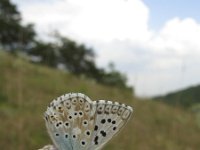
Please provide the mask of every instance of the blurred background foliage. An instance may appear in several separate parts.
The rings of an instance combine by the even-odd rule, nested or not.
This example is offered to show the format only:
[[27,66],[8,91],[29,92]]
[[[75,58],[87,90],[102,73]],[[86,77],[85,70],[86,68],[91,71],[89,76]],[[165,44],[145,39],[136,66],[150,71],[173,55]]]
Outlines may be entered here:
[[98,68],[95,62],[95,56],[94,51],[90,48],[86,47],[84,44],[80,44],[66,37],[61,36],[59,33],[55,32],[52,37],[54,42],[47,42],[38,40],[33,24],[22,25],[22,19],[20,13],[15,5],[9,0],[2,0],[0,3],[0,46],[2,50],[8,51],[16,55],[23,53],[24,57],[35,63],[39,63],[53,68],[60,68],[75,75],[80,76],[84,76],[94,80],[102,84],[120,87],[121,88],[133,89],[126,84],[127,80],[126,75],[114,69],[108,70],[102,68]]
[[113,100],[128,104],[135,108],[133,117],[124,130],[103,149],[108,150],[189,150],[196,150],[200,148],[200,133],[200,107],[199,103],[200,97],[200,90],[199,86],[190,88],[163,96],[156,97],[151,100],[134,97],[133,87],[127,85],[127,79],[126,75],[116,70],[114,64],[110,63],[108,68],[98,68],[95,62],[95,55],[93,49],[86,46],[61,35],[55,32],[53,42],[49,42],[38,40],[33,24],[23,25],[20,13],[15,5],[9,0],[1,0],[0,3],[0,122],[0,148],[8,150],[17,150],[38,149],[51,142],[46,130],[43,118],[43,113],[51,100],[56,97],[69,92],[80,92],[84,93],[94,100],[100,99]]

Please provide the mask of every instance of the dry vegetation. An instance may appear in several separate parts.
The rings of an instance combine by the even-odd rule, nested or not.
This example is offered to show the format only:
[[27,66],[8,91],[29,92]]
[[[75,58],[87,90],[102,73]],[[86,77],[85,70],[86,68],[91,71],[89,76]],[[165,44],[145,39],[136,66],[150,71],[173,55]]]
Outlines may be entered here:
[[97,84],[92,81],[83,78],[79,79],[69,74],[60,71],[31,64],[22,59],[14,57],[0,51],[0,133],[0,148],[7,150],[34,150],[39,148],[46,144],[51,142],[46,130],[43,118],[43,113],[48,103],[54,98],[68,92],[81,92],[86,94],[92,99],[105,99],[114,100],[126,103],[133,106],[135,109],[133,119],[126,125],[128,126],[103,149],[107,150],[196,150],[200,149],[200,130],[197,126],[194,117],[190,112],[168,106],[168,105],[157,102],[149,101],[140,101],[135,98],[133,98],[131,92],[103,86]]

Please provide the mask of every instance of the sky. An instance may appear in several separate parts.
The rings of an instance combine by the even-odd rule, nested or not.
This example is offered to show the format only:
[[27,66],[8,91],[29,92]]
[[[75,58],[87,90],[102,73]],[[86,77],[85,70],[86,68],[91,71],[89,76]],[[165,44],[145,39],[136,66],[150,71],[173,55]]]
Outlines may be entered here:
[[200,12],[200,1],[194,0],[143,0],[42,0],[11,0],[15,3],[22,14],[24,24],[29,23],[34,23],[37,32],[41,39],[48,39],[52,31],[58,31],[63,35],[68,37],[78,42],[83,43],[90,47],[92,47],[96,54],[96,62],[99,67],[107,67],[110,62],[113,62],[118,70],[126,74],[128,78],[128,84],[134,87],[135,93],[138,96],[147,97],[166,94],[175,90],[179,90],[191,86],[200,84]]

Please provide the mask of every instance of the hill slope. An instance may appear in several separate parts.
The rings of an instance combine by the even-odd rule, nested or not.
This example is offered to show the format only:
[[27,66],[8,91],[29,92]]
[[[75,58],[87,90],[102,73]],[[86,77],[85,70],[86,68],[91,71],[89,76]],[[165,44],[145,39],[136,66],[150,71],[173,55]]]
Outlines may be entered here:
[[104,149],[107,150],[183,150],[196,150],[200,148],[200,133],[199,135],[200,129],[196,126],[195,119],[191,113],[170,107],[162,103],[151,101],[139,101],[132,97],[132,94],[128,91],[103,86],[95,83],[89,80],[76,78],[69,74],[52,69],[31,64],[22,59],[16,58],[5,53],[0,52],[0,118],[1,122],[0,129],[0,148],[8,150],[26,150],[37,149],[48,143],[51,143],[50,139],[46,131],[44,121],[42,117],[44,111],[51,100],[56,97],[69,92],[82,92],[89,96],[92,99],[108,99],[123,102],[128,104],[134,106],[135,110],[133,117],[124,130],[107,145]]
[[171,93],[168,94],[164,96],[160,96],[155,98],[156,99],[162,100],[167,103],[173,105],[177,105],[185,107],[191,107],[193,105],[200,103],[200,85],[192,87],[186,89]]

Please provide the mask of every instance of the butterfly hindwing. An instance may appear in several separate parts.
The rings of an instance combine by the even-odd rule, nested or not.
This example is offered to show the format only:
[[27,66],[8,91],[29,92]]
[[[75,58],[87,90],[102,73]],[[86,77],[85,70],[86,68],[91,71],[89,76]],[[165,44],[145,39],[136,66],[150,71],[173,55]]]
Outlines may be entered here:
[[71,139],[69,135],[70,133],[70,120],[68,119],[70,112],[69,110],[73,109],[71,106],[71,100],[69,99],[69,95],[65,95],[67,96],[63,96],[59,97],[51,102],[49,108],[48,106],[46,113],[45,111],[46,126],[50,135],[50,136],[53,141],[53,142],[58,149],[61,150],[67,149],[72,150]]
[[45,114],[46,121],[46,125],[51,138],[56,146],[59,150],[77,150],[86,149],[89,144],[89,141],[91,141],[91,136],[93,128],[94,123],[93,116],[95,111],[93,109],[91,100],[86,96],[84,94],[78,93],[70,93],[72,94],[67,94],[58,98],[51,103],[47,110]]

